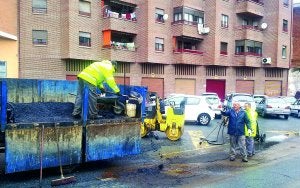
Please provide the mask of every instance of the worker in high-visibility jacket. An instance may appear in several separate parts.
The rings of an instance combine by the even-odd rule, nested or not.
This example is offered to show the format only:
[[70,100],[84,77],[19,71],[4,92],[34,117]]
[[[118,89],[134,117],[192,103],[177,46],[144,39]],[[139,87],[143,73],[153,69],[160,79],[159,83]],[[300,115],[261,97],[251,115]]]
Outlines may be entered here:
[[246,114],[250,122],[250,124],[251,130],[248,129],[246,125],[245,128],[246,144],[246,148],[248,157],[252,157],[255,153],[254,141],[254,137],[256,137],[257,131],[257,116],[258,116],[257,112],[253,109],[251,108],[251,104],[249,103],[245,103],[245,106],[244,104]]
[[77,94],[75,102],[74,109],[72,114],[76,119],[81,117],[84,86],[88,86],[87,87],[89,91],[88,100],[88,119],[96,119],[102,117],[98,115],[97,104],[97,97],[98,95],[96,91],[98,87],[102,93],[105,93],[105,89],[102,83],[106,82],[111,89],[118,95],[120,95],[120,90],[117,85],[114,79],[113,75],[116,70],[117,62],[115,61],[104,60],[102,61],[93,63],[87,67],[80,73],[79,73],[77,77],[79,82]]

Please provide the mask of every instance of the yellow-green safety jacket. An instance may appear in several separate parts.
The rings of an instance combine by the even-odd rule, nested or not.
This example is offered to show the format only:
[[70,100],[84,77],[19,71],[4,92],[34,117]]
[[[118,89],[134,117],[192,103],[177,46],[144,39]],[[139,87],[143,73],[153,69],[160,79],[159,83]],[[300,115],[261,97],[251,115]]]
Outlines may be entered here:
[[[250,136],[253,137],[255,137],[257,132],[257,116],[258,116],[257,112],[251,109],[247,109],[249,110],[245,110],[247,116],[250,122],[250,126],[252,131],[250,132],[252,132]],[[249,136],[248,131],[248,129],[246,125],[245,128],[245,135],[248,136]]]
[[103,83],[106,82],[111,89],[116,93],[120,91],[114,79],[113,75],[115,71],[114,67],[113,66],[109,60],[104,60],[100,62],[95,62],[90,65],[83,70],[78,76],[80,78],[99,88],[104,88]]

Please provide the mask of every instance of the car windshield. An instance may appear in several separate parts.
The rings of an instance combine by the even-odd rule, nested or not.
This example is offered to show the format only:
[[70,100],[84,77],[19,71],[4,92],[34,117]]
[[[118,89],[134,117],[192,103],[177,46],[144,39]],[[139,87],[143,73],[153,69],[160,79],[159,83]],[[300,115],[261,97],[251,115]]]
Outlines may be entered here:
[[248,95],[237,95],[233,97],[233,101],[244,102],[254,102],[254,101],[253,97],[252,97]]
[[269,98],[268,102],[271,103],[283,104],[286,103],[282,98]]
[[180,104],[184,99],[184,97],[182,96],[175,96],[168,98],[164,100],[165,105],[171,105],[169,103],[171,102],[169,101],[174,101],[175,103],[175,105],[180,105]]
[[257,103],[258,103],[264,98],[260,97],[254,97],[254,101]]
[[207,101],[211,104],[219,104],[219,99],[216,97],[212,96],[208,96],[207,98],[206,96]]

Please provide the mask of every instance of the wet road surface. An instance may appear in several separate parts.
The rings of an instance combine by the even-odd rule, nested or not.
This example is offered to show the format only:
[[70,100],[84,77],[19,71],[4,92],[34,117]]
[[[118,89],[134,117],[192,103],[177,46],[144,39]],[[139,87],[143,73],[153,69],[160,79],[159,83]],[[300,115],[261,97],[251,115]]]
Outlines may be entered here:
[[[267,142],[262,144],[256,144],[257,154],[246,163],[242,163],[240,158],[233,162],[228,161],[228,144],[226,130],[224,135],[225,145],[211,145],[206,142],[199,144],[200,138],[205,138],[215,140],[219,129],[220,120],[214,120],[209,127],[193,125],[186,125],[184,135],[179,141],[175,142],[169,141],[166,137],[164,133],[156,132],[158,137],[149,137],[142,140],[142,153],[135,156],[130,156],[118,159],[85,164],[80,166],[65,169],[66,176],[75,176],[77,180],[74,184],[66,185],[61,187],[230,187],[266,187],[263,185],[268,185],[267,180],[281,187],[285,185],[296,185],[300,186],[298,177],[300,177],[299,169],[293,171],[299,164],[300,149],[299,138],[297,134],[300,127],[300,119],[294,118],[288,120],[276,119],[259,119],[260,128],[267,136]],[[8,175],[3,175],[3,170],[0,179],[0,187],[35,187],[39,186],[39,172],[37,171],[19,173]],[[42,184],[43,187],[50,187],[51,180],[60,178],[58,168],[43,170],[44,178]],[[222,131],[219,135],[220,142],[223,142]],[[3,153],[0,159],[3,161]],[[1,165],[3,169],[3,162]]]

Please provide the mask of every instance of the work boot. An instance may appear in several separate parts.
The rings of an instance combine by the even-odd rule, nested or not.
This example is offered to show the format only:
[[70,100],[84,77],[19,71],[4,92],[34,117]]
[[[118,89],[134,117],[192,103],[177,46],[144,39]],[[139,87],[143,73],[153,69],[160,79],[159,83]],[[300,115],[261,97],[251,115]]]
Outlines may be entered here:
[[242,158],[242,162],[248,162],[247,158]]

